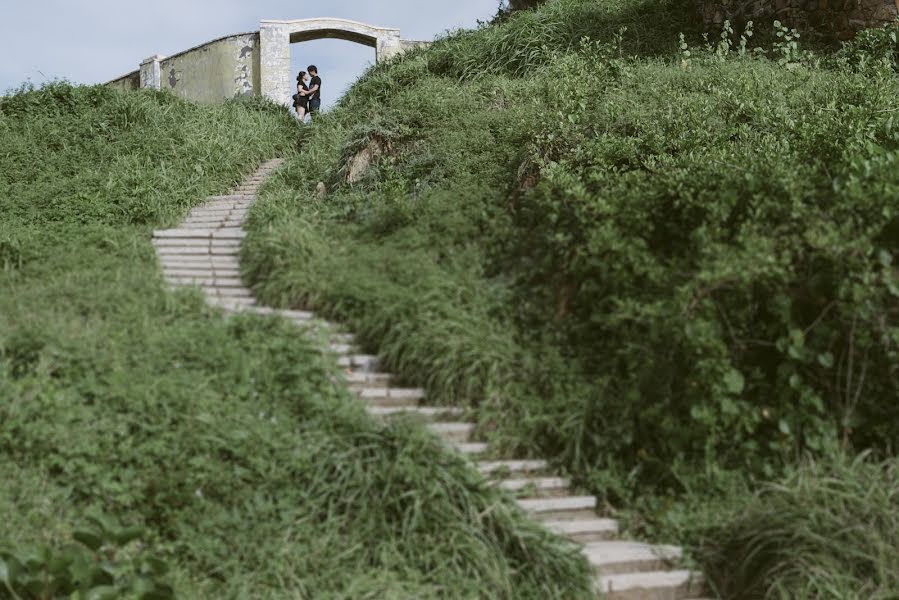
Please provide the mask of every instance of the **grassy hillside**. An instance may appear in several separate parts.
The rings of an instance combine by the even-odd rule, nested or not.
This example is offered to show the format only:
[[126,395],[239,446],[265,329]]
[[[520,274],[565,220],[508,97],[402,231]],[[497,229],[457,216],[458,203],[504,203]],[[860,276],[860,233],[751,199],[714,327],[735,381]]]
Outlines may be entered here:
[[[302,140],[302,150],[252,213],[252,234],[245,254],[257,291],[270,302],[317,308],[348,322],[398,371],[442,401],[480,407],[481,433],[512,451],[550,457],[612,506],[629,507],[631,528],[652,537],[676,538],[691,544],[699,559],[720,533],[699,530],[701,522],[727,523],[762,479],[790,478],[804,456],[831,458],[872,448],[875,458],[890,460],[899,438],[899,271],[899,131],[896,127],[897,48],[894,30],[870,32],[836,53],[811,55],[788,29],[754,49],[751,31],[704,39],[688,27],[685,3],[559,0],[482,30],[454,35],[429,49],[373,69]],[[800,566],[794,582],[814,576],[815,564]],[[890,580],[877,575],[871,589],[890,590]],[[325,198],[314,193],[320,181],[328,188]]]
[[0,97],[0,482],[0,581],[12,577],[12,590],[0,584],[0,598],[49,597],[48,572],[64,594],[67,579],[80,578],[98,586],[94,597],[169,597],[170,588],[182,598],[276,598],[585,597],[588,581],[583,560],[529,523],[457,459],[447,456],[431,439],[412,426],[376,427],[335,380],[334,364],[320,355],[319,341],[299,334],[292,325],[261,317],[224,318],[206,308],[199,293],[169,292],[161,279],[150,239],[153,228],[171,225],[208,194],[225,192],[260,161],[275,156],[296,157],[296,125],[283,109],[234,103],[212,108],[193,105],[160,93],[121,94],[101,87],[74,87],[61,83]]

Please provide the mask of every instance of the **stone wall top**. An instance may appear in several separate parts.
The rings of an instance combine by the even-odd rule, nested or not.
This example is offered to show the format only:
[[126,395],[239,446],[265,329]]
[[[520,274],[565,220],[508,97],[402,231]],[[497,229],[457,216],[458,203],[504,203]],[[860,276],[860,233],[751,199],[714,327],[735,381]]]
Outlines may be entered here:
[[166,56],[160,56],[160,59],[169,59],[176,58],[180,56],[226,40],[253,35],[258,35],[260,31],[256,30],[254,31],[250,31],[232,34],[231,34],[210,40],[174,54]]
[[379,39],[400,37],[400,29],[375,26],[351,20],[336,18],[314,18],[312,19],[286,20],[265,20],[261,21],[263,27],[268,26],[283,26],[289,33],[290,43],[295,43],[317,39],[328,38],[343,39],[376,48]]

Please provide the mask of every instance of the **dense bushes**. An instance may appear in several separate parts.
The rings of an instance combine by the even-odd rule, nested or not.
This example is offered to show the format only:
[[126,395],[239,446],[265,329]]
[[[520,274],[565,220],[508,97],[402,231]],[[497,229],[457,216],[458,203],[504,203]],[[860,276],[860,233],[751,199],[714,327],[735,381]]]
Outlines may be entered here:
[[[588,371],[615,374],[600,402],[620,418],[615,437],[634,440],[627,453],[641,452],[664,469],[668,457],[709,455],[710,459],[760,474],[768,463],[851,439],[861,447],[886,447],[896,442],[895,407],[888,399],[897,396],[899,290],[892,258],[899,250],[899,240],[891,233],[897,222],[899,135],[882,109],[897,90],[896,81],[809,70],[784,78],[778,65],[756,61],[695,65],[686,71],[648,65],[623,76],[612,86],[599,82],[563,103],[561,115],[542,124],[532,154],[541,179],[514,211],[518,235],[511,253],[525,265],[520,294],[540,280],[544,314],[556,313],[555,323],[573,354],[582,357]],[[566,89],[597,71],[592,69],[560,80]],[[603,99],[589,104],[585,97],[605,86]]]
[[[589,582],[585,562],[569,547],[535,526],[467,466],[414,426],[400,423],[385,429],[373,423],[336,381],[336,365],[320,352],[323,342],[283,322],[250,317],[226,319],[207,309],[197,293],[170,293],[161,279],[150,240],[153,227],[173,223],[208,194],[224,192],[265,157],[294,155],[297,127],[284,108],[236,103],[204,108],[158,93],[120,94],[107,89],[53,84],[40,90],[24,89],[0,100],[0,408],[0,569],[14,569],[13,590],[30,589],[44,581],[61,594],[73,586],[73,573],[99,597],[142,597],[146,579],[185,598],[588,597]],[[98,512],[145,531],[140,544],[132,542],[113,561],[111,547],[72,548],[86,521]],[[154,572],[160,558],[172,566],[169,574]]]
[[[297,250],[280,250],[275,244],[251,253],[261,288],[271,295],[324,305],[356,321],[394,365],[414,379],[431,382],[433,393],[455,401],[501,398],[502,410],[528,417],[503,426],[585,474],[613,456],[657,485],[675,483],[666,477],[671,459],[702,460],[767,475],[798,454],[844,444],[886,448],[896,441],[894,403],[897,387],[897,283],[895,270],[899,144],[889,104],[899,85],[882,70],[855,72],[727,55],[727,47],[683,61],[618,59],[618,48],[587,43],[576,52],[560,55],[532,78],[485,77],[463,86],[420,72],[375,117],[384,130],[409,132],[392,140],[393,154],[371,169],[359,189],[343,184],[328,199],[296,206],[313,224],[293,245],[319,240],[290,271]],[[335,139],[354,144],[353,123],[376,113],[357,92],[349,94],[354,113],[338,112],[322,125],[301,170],[295,167],[287,181],[298,187],[333,176],[347,159]],[[284,243],[301,221],[280,222],[265,220]],[[475,318],[481,325],[441,335],[426,334]],[[414,73],[423,56],[395,66],[400,74]],[[495,340],[478,332],[503,332]],[[579,436],[566,429],[574,418]],[[562,16],[566,2],[551,9]],[[573,2],[574,15],[586,4]]]

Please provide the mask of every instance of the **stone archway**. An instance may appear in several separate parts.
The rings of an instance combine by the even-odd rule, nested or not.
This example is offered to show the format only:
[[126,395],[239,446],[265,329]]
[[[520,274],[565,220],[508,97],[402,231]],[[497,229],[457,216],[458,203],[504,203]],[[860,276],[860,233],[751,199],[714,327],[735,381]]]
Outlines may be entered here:
[[284,105],[290,105],[293,86],[290,61],[290,43],[329,38],[341,39],[375,48],[377,61],[388,59],[409,49],[428,45],[430,43],[401,39],[399,29],[379,27],[349,20],[333,18],[317,18],[296,20],[262,20],[260,30],[236,34],[214,40],[168,57],[155,55],[143,61],[139,69],[109,82],[108,85],[127,91],[143,88],[169,90],[186,99],[212,103],[243,96],[264,96]]
[[260,51],[261,91],[262,95],[282,104],[289,105],[291,93],[293,87],[290,64],[290,45],[294,43],[328,38],[341,39],[375,48],[376,52],[376,61],[384,60],[401,53],[408,47],[417,43],[402,40],[398,29],[378,27],[349,20],[332,18],[317,18],[297,20],[262,20],[260,26]]

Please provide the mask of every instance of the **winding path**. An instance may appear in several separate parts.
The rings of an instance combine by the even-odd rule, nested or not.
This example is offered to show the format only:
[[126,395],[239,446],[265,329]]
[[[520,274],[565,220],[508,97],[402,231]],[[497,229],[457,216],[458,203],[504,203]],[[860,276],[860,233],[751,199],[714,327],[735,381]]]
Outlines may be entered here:
[[[679,548],[618,539],[618,522],[596,515],[596,497],[572,494],[569,480],[552,475],[546,462],[539,460],[491,460],[489,445],[471,440],[474,425],[464,419],[465,410],[453,407],[425,406],[425,390],[393,387],[391,374],[379,370],[377,357],[356,353],[352,335],[335,333],[338,327],[329,327],[332,351],[337,354],[339,364],[346,369],[347,384],[366,405],[373,418],[388,418],[399,414],[417,416],[450,446],[469,457],[474,467],[501,488],[514,495],[520,507],[551,530],[582,545],[583,552],[597,573],[597,590],[610,600],[681,600],[694,597],[703,591],[701,576],[689,571],[673,569],[682,554]],[[239,268],[240,243],[245,236],[242,223],[263,182],[283,161],[273,160],[266,162],[230,195],[209,197],[203,205],[196,207],[178,228],[154,232],[153,242],[167,282],[174,285],[200,286],[210,303],[228,312],[248,312],[279,316],[307,325],[315,319],[311,312],[274,309],[257,305],[251,291],[241,283]]]

